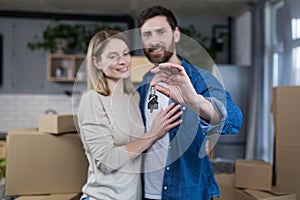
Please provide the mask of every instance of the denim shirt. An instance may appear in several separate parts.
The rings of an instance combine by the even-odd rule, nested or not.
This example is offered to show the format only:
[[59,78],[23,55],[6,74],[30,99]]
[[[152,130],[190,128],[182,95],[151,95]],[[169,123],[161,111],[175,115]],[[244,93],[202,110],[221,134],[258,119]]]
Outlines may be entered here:
[[[217,125],[212,126],[203,119],[197,114],[191,110],[183,107],[182,124],[169,131],[170,144],[169,148],[162,189],[162,200],[179,200],[183,199],[194,200],[210,200],[215,196],[220,196],[219,189],[214,177],[207,153],[203,153],[205,150],[205,141],[207,136],[215,133],[219,134],[234,134],[239,132],[242,124],[242,113],[232,100],[230,95],[210,72],[196,67],[182,59],[182,64],[194,87],[197,93],[202,95],[209,100],[210,100],[222,118],[221,122]],[[149,85],[154,75],[148,72],[144,77],[138,89],[141,96],[140,107],[145,125],[145,115],[144,108],[148,98],[146,95],[149,89]]]

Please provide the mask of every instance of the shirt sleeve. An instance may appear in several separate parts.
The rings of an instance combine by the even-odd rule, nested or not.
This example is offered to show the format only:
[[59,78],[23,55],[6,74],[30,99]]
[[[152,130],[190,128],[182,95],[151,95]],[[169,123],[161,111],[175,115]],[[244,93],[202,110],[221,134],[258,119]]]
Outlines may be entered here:
[[214,107],[216,111],[220,117],[221,120],[220,121],[218,124],[213,125],[209,123],[205,120],[201,118],[200,117],[200,121],[201,127],[202,129],[205,134],[206,135],[210,135],[214,133],[221,133],[225,122],[227,117],[227,111],[223,103],[220,102],[220,101],[213,97],[208,97],[207,100],[209,100],[212,104]]
[[227,112],[227,116],[225,120],[222,132],[222,134],[235,134],[239,132],[242,126],[243,117],[242,113],[240,109],[233,101],[230,94],[226,90],[226,104],[225,102]]
[[202,72],[200,77],[194,86],[197,92],[202,95],[211,102],[221,118],[220,123],[216,125],[212,125],[207,122],[203,119],[200,119],[200,124],[203,129],[203,133],[206,134],[220,133],[221,134],[234,134],[239,132],[242,125],[242,114],[239,108],[233,101],[229,93],[211,73],[207,72]]
[[95,162],[96,166],[104,173],[110,173],[120,168],[129,161],[129,158],[127,150],[125,146],[116,146],[114,143],[114,131],[110,122],[107,114],[99,96],[96,92],[90,92],[82,97],[79,108],[78,115],[78,121],[80,129],[80,135],[84,146],[86,151],[91,157],[89,162]]

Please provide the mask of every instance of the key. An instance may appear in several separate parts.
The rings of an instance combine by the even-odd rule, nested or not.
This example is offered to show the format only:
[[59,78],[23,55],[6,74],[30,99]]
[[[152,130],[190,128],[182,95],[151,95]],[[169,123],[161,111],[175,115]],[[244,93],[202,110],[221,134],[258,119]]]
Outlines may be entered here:
[[151,87],[150,94],[148,100],[149,100],[148,105],[148,109],[150,109],[150,113],[154,112],[153,111],[153,109],[158,109],[158,96],[154,93],[156,93],[156,89],[153,87]]

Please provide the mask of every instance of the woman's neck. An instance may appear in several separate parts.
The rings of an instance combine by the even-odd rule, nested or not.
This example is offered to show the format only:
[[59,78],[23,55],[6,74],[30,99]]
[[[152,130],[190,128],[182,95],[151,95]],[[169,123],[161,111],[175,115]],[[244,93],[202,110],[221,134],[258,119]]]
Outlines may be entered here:
[[124,80],[122,79],[117,80],[107,79],[107,81],[109,88],[111,92],[110,96],[114,96],[116,98],[122,98],[124,94]]

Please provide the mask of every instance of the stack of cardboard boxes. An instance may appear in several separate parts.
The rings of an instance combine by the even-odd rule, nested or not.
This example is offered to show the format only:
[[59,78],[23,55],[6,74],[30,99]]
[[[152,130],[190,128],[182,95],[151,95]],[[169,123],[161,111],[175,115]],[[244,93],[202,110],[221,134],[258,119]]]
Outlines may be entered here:
[[[6,191],[6,195],[22,195],[17,200],[63,200],[78,199],[82,187],[86,180],[88,163],[85,156],[82,144],[76,130],[74,120],[72,115],[44,115],[39,118],[39,128],[17,129],[9,131],[7,139]],[[274,150],[274,165],[258,161],[242,160],[235,161],[235,175],[221,174],[216,176],[221,192],[221,200],[296,200],[296,196],[300,196],[300,173],[298,173],[298,167],[300,163],[298,156],[300,153],[300,130],[298,126],[300,123],[298,116],[300,112],[300,87],[285,86],[281,87],[277,87],[273,89],[273,97],[272,110],[274,118],[275,135]]]
[[39,128],[33,128],[15,129],[8,132],[7,139],[7,154],[5,196],[20,196],[17,200],[25,200],[29,199],[40,200],[50,200],[55,199],[64,200],[79,199],[80,194],[82,187],[86,180],[88,164],[80,138],[76,131],[76,127],[74,121],[75,116],[71,115],[43,115],[39,117]]
[[247,160],[237,160],[235,163],[235,175],[221,174],[216,176],[221,192],[221,200],[253,200],[257,199],[270,200],[295,200],[296,196],[300,198],[300,174],[298,171],[300,163],[300,160],[298,156],[300,153],[300,128],[299,130],[300,121],[298,117],[300,112],[300,86],[282,86],[273,88],[272,111],[274,119],[275,138],[274,139],[274,161],[273,165],[259,161]]
[[235,174],[220,174],[215,176],[219,185],[221,194],[221,198],[215,198],[222,200],[296,200],[296,195],[291,193],[281,191],[277,188],[272,185],[272,165],[268,163],[262,161],[248,160],[242,160],[240,159],[235,161]]
[[279,87],[273,88],[273,94],[272,111],[274,119],[275,138],[274,147],[274,177],[275,185],[281,190],[290,192],[295,193],[298,198],[300,198],[300,173],[298,172],[300,163],[299,154],[300,156],[300,121],[299,117],[300,109],[300,86],[283,86]]
[[[235,187],[235,183],[237,176],[233,174],[220,174],[215,176],[219,185],[221,196],[221,198],[215,198],[215,200],[296,200],[296,198],[295,194],[286,193],[281,191],[279,192],[275,189],[268,191],[262,189],[240,188]],[[259,180],[257,180],[258,184]]]

